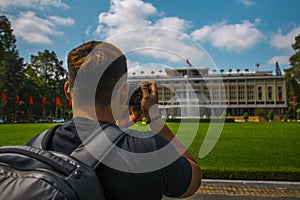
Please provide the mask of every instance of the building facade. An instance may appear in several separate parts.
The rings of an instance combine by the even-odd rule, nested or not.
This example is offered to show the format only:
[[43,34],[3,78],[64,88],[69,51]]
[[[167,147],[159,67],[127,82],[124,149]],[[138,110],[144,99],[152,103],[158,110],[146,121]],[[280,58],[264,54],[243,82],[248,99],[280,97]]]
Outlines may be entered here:
[[162,113],[167,117],[206,117],[233,116],[242,116],[246,111],[250,115],[254,116],[258,110],[268,113],[271,109],[275,115],[281,116],[285,114],[288,105],[287,98],[286,83],[285,76],[280,73],[273,75],[271,71],[263,71],[249,72],[248,70],[240,72],[228,72],[219,74],[215,73],[209,73],[209,68],[166,68],[163,74],[161,69],[159,72],[152,71],[148,74],[143,71],[141,72],[137,71],[128,73],[129,82],[137,82],[141,80],[151,80],[156,82],[158,86],[159,102],[159,107]]

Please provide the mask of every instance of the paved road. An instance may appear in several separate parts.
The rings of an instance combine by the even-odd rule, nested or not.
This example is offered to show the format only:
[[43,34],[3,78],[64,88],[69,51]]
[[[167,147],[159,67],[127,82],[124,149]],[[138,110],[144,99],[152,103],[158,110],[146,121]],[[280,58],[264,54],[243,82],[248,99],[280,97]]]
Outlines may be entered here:
[[[253,181],[243,181],[221,180],[208,180],[206,179],[202,181],[202,185],[196,194],[185,200],[300,200],[300,182],[287,182]],[[164,198],[164,200],[172,200],[168,198]]]

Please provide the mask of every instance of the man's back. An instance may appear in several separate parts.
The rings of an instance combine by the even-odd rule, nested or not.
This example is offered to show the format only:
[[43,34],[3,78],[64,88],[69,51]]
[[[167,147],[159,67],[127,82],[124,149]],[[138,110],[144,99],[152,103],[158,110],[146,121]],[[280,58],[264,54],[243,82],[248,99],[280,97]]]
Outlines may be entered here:
[[[96,171],[103,187],[106,198],[116,200],[123,199],[149,199],[153,200],[162,198],[162,195],[166,195],[172,197],[178,197],[182,195],[189,186],[192,174],[190,165],[186,159],[182,157],[179,158],[167,166],[162,166],[160,168],[147,172],[134,172],[136,165],[139,161],[130,159],[123,154],[118,154],[114,155],[114,162],[122,166],[122,169],[111,166],[104,162],[106,164],[100,164]],[[74,119],[58,128],[49,144],[49,149],[62,152],[69,154],[78,146],[81,144],[81,141],[88,137],[90,131],[94,129],[95,122],[84,118],[76,118],[76,125],[75,127]],[[140,154],[145,153],[155,152],[169,143],[166,139],[158,135],[147,136],[144,135],[139,137],[139,135],[144,133],[130,130],[130,134],[126,133],[122,140],[116,145],[121,149],[126,151]],[[155,158],[158,163],[163,163],[164,158],[157,153]],[[115,130],[123,131],[113,124],[109,126],[114,126]],[[109,153],[106,158],[110,159]],[[101,126],[104,122],[99,122]],[[77,130],[81,130],[79,134]]]

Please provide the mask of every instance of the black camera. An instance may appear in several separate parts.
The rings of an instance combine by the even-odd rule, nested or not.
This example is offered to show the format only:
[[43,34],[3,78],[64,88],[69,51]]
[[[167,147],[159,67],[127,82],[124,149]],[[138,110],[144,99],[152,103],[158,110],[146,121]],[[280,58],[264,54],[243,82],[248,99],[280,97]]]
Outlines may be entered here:
[[[140,82],[129,82],[129,100],[128,104],[131,106],[137,107],[137,108],[141,109],[141,101],[143,97],[143,93],[141,88],[140,86]],[[148,93],[152,93],[151,92],[150,84],[147,84],[148,92]]]

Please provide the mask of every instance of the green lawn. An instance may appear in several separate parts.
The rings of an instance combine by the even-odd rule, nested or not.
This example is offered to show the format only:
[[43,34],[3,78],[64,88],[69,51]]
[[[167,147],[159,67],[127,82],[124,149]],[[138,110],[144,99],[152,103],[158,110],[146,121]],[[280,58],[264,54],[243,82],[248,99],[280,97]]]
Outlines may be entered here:
[[1,124],[0,127],[0,146],[9,145],[24,145],[33,137],[39,133],[43,132],[43,131],[52,126],[56,124],[54,124],[49,123],[49,124],[40,123],[42,124]]
[[[199,159],[198,154],[209,125],[208,123],[201,123],[198,129],[198,132],[189,149],[195,157],[203,170],[205,178],[216,178],[270,180],[295,180],[300,181],[300,123],[277,123],[226,123],[223,128],[221,135],[218,141],[211,152],[206,157]],[[7,145],[12,145],[25,144],[30,138],[55,124],[5,124],[0,126],[0,146]],[[174,132],[178,129],[179,124],[175,123],[169,123],[169,125]],[[185,131],[189,132],[189,127],[194,128],[193,126],[186,126]]]
[[[205,175],[208,178],[223,177],[221,178],[246,179],[293,180],[300,180],[300,123],[227,123],[224,127],[220,138],[212,151],[203,159],[198,159],[200,166],[204,169]],[[204,126],[198,135],[190,149],[190,150],[196,156],[203,139],[201,140],[206,131]]]

